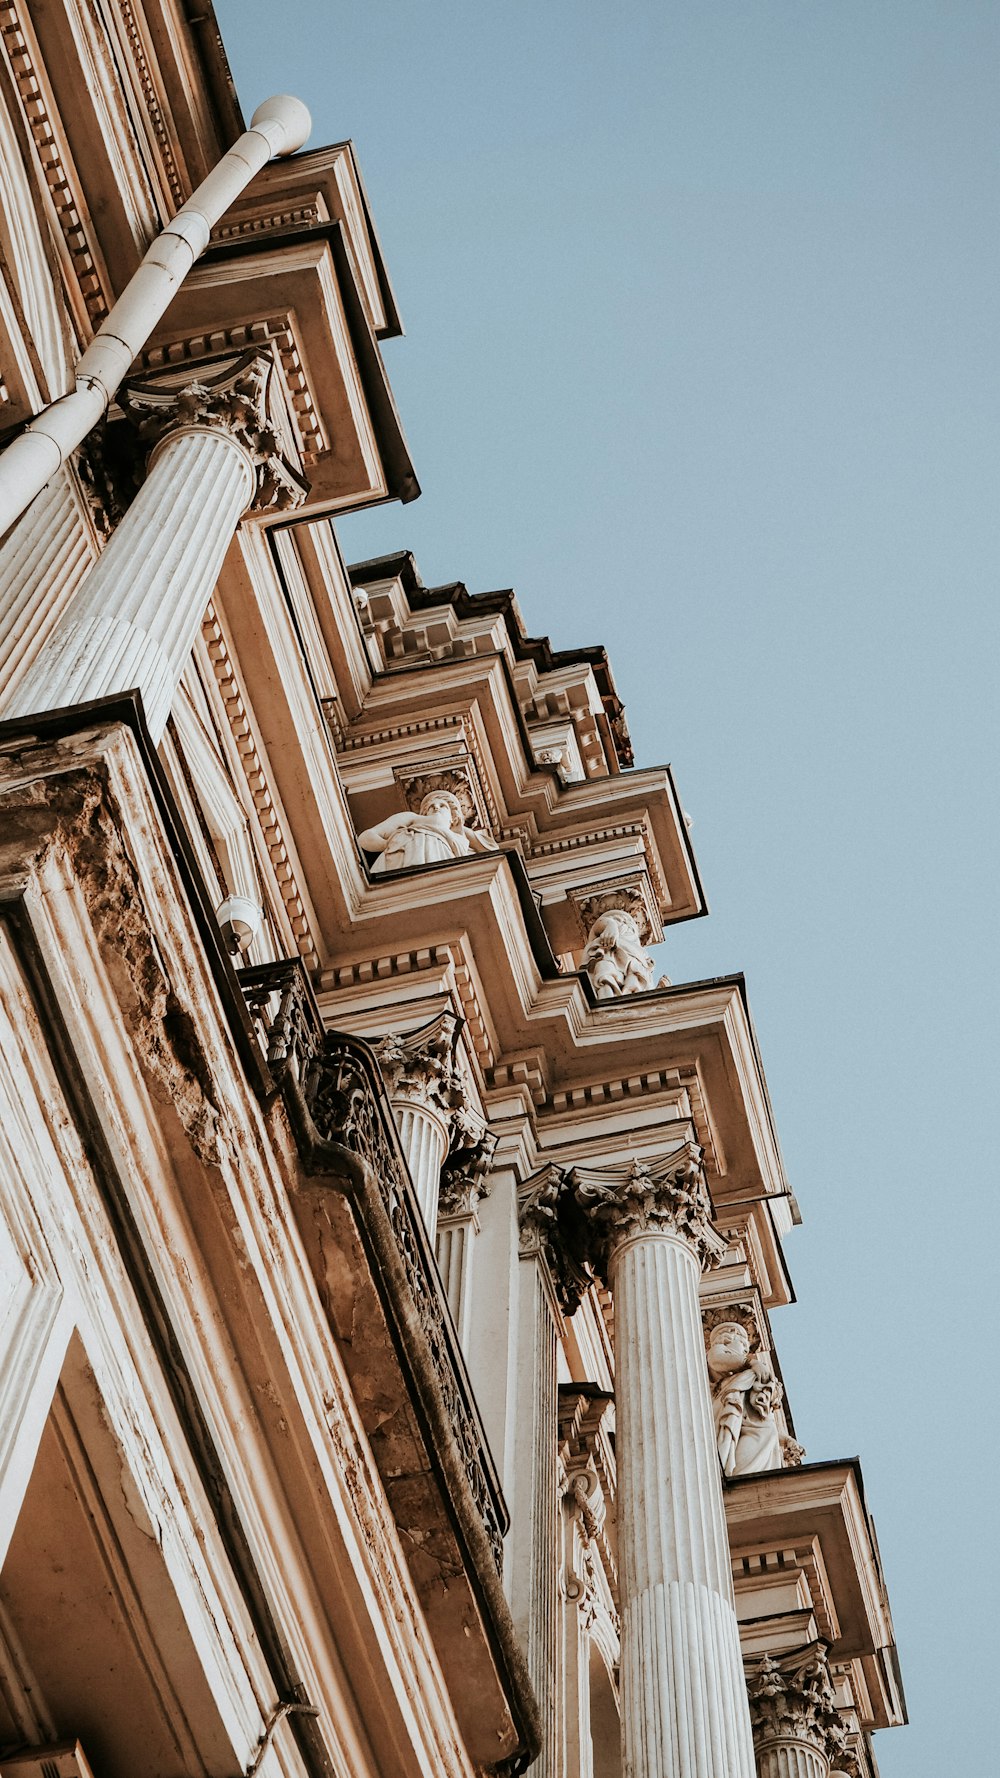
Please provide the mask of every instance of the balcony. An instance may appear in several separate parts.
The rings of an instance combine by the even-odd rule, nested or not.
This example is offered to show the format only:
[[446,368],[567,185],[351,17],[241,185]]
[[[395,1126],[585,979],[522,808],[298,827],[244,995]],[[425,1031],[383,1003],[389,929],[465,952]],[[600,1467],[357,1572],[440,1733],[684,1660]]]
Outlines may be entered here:
[[360,1412],[470,1753],[490,1763],[537,1743],[537,1709],[502,1588],[503,1542],[508,1516],[433,1254],[399,1144],[378,1065],[364,1041],[324,1029],[304,969],[297,960],[244,969],[238,979],[298,1152],[299,1180],[291,1204]]

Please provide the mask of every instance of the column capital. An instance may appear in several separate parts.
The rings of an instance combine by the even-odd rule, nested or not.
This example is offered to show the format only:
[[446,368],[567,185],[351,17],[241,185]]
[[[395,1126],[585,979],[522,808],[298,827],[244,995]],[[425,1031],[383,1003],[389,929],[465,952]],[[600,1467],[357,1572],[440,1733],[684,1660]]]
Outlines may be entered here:
[[390,1099],[395,1103],[407,1103],[438,1115],[450,1127],[452,1117],[466,1109],[466,1093],[455,1058],[461,1022],[452,1012],[444,1011],[423,1026],[405,1035],[391,1034],[376,1041],[373,1047]]
[[690,1141],[659,1160],[638,1160],[605,1168],[573,1168],[572,1184],[576,1207],[582,1214],[589,1261],[597,1275],[607,1278],[617,1250],[626,1242],[644,1235],[671,1235],[686,1243],[704,1271],[719,1263],[726,1249],[726,1242],[712,1227],[712,1205],[702,1165],[702,1150]]
[[191,365],[153,376],[131,379],[121,389],[117,400],[151,456],[174,435],[193,432],[222,433],[244,453],[253,482],[247,510],[258,512],[290,510],[302,504],[308,487],[293,459],[297,455],[290,430],[283,427],[272,400],[273,357],[269,350],[251,350],[229,359],[210,362],[193,375]]
[[497,1137],[483,1118],[469,1108],[465,1107],[452,1113],[450,1146],[442,1167],[439,1197],[439,1218],[475,1217],[479,1204],[490,1195],[492,1187],[490,1169],[497,1144]]
[[796,1743],[808,1747],[840,1771],[850,1771],[854,1764],[845,1729],[838,1710],[825,1647],[821,1642],[777,1658],[767,1655],[747,1667],[747,1687],[754,1744],[758,1753],[777,1743]]
[[571,1200],[572,1170],[551,1164],[518,1187],[519,1250],[521,1259],[538,1258],[546,1267],[561,1313],[568,1318],[573,1315],[593,1280],[584,1266],[577,1261],[564,1226],[564,1213]]

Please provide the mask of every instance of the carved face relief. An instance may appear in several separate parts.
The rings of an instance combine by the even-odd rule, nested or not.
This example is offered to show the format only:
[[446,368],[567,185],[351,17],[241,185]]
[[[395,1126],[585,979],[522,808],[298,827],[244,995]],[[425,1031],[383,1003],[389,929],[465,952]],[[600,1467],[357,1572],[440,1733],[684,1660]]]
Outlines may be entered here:
[[750,1344],[746,1330],[738,1323],[723,1323],[713,1328],[707,1354],[708,1367],[713,1379],[717,1380],[744,1368],[749,1358]]
[[457,798],[445,791],[437,791],[429,794],[421,802],[419,812],[421,816],[429,820],[443,831],[454,830],[461,830],[464,826],[461,808]]

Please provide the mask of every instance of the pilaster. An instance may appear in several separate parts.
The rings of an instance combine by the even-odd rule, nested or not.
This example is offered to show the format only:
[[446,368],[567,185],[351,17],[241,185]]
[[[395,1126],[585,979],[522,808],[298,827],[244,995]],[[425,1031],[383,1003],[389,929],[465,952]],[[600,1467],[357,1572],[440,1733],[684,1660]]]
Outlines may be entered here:
[[559,1490],[556,1458],[558,1423],[557,1346],[563,1310],[569,1307],[555,1269],[556,1252],[553,1237],[565,1173],[552,1166],[528,1181],[518,1192],[519,1240],[516,1381],[516,1461],[513,1480],[510,1587],[512,1613],[526,1650],[529,1670],[542,1713],[542,1749],[538,1763],[539,1778],[556,1778],[559,1769],[556,1677],[558,1649]]
[[620,1770],[620,1715],[616,1682],[620,1659],[620,1628],[613,1511],[616,1489],[613,1397],[591,1385],[561,1385],[559,1392],[559,1448],[562,1520],[562,1561],[560,1581],[562,1632],[562,1770],[583,1778],[609,1778]]
[[491,1190],[489,1170],[497,1140],[484,1121],[467,1112],[456,1112],[452,1120],[451,1145],[440,1175],[436,1249],[440,1272],[463,1350],[467,1355],[471,1338],[473,1303],[473,1270],[476,1240],[480,1230],[479,1207]]

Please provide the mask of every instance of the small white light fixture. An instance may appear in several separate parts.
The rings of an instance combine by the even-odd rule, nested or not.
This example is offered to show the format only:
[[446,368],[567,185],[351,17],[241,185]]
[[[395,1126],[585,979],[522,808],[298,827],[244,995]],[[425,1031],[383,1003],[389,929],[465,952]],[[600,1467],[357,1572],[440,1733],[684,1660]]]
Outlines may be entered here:
[[225,944],[231,956],[238,957],[246,953],[262,929],[264,919],[263,908],[249,897],[234,895],[226,898],[215,911]]

